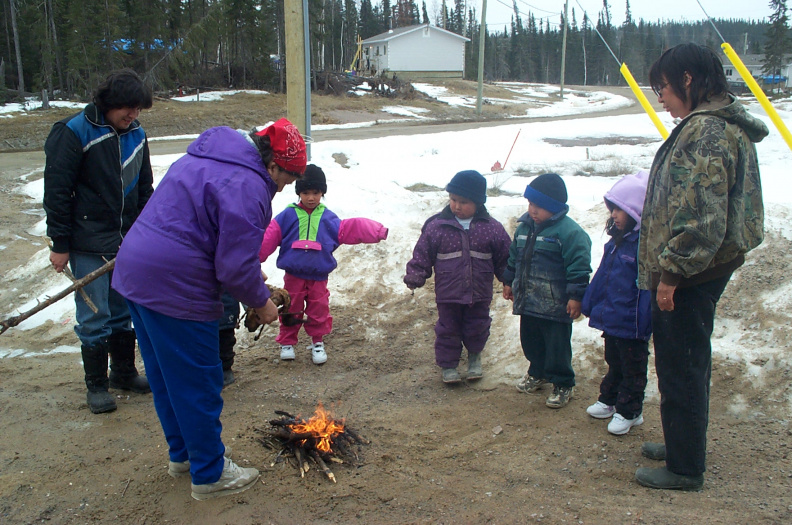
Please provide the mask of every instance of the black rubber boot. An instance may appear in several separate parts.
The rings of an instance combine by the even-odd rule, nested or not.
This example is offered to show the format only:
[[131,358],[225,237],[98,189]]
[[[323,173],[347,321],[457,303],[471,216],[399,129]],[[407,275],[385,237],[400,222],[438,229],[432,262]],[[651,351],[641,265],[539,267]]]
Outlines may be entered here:
[[135,365],[135,331],[113,333],[108,339],[110,363],[109,387],[116,389],[126,390],[141,394],[151,393],[151,389],[145,376],[139,375]]
[[219,330],[219,352],[223,370],[223,385],[224,387],[234,382],[235,378],[232,368],[234,361],[235,354],[234,350],[234,346],[236,342],[235,333],[235,328],[230,328]]
[[108,385],[109,383],[107,374],[108,358],[107,346],[101,343],[93,346],[87,346],[83,345],[81,348],[85,374],[85,381],[88,389],[87,396],[87,403],[92,413],[97,414],[115,411],[117,407],[114,397],[108,391]]

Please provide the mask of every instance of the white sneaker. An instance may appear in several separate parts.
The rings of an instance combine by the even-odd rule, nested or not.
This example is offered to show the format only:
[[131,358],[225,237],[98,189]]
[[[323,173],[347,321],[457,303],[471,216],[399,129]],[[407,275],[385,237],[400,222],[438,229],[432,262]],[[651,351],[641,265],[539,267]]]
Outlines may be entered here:
[[[190,474],[190,462],[191,461],[187,460],[183,462],[177,462],[169,461],[168,470],[168,474],[172,477],[177,478],[186,476]],[[224,456],[226,458],[230,458],[232,453],[232,449],[229,445],[225,445]]]
[[192,497],[197,500],[203,500],[242,492],[252,487],[256,482],[259,476],[259,471],[254,468],[245,468],[237,466],[231,459],[225,458],[224,468],[219,479],[214,483],[198,485],[192,484]]
[[608,426],[608,432],[615,435],[623,435],[629,432],[630,428],[643,424],[643,418],[642,414],[632,419],[627,419],[618,413],[615,413]]
[[296,356],[294,348],[292,345],[282,345],[280,352],[280,360],[294,360]]
[[319,342],[311,344],[312,357],[313,363],[319,365],[325,363],[327,360],[327,354],[326,354],[323,342]]
[[591,417],[599,419],[604,419],[609,418],[614,415],[616,411],[614,406],[608,405],[599,401],[598,401],[587,408],[586,411]]

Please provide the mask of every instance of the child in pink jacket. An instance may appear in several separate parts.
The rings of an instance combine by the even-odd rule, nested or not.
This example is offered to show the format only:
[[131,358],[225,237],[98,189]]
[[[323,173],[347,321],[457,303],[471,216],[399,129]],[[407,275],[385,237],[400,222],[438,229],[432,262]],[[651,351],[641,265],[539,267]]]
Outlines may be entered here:
[[[326,178],[321,168],[312,164],[307,166],[303,177],[296,181],[295,190],[300,199],[298,203],[290,205],[272,220],[265,233],[259,256],[260,261],[264,262],[280,246],[280,251],[277,260],[277,267],[285,271],[284,286],[291,296],[290,316],[281,316],[280,330],[276,340],[281,345],[280,360],[294,360],[296,346],[301,323],[312,340],[311,348],[313,364],[321,365],[327,361],[323,338],[332,331],[332,317],[329,311],[329,294],[327,283],[329,275],[338,265],[332,253],[342,244],[376,243],[387,238],[388,229],[378,222],[363,218],[340,219],[322,204],[321,200],[327,190]],[[289,320],[300,319],[305,314],[304,322],[289,322]]]

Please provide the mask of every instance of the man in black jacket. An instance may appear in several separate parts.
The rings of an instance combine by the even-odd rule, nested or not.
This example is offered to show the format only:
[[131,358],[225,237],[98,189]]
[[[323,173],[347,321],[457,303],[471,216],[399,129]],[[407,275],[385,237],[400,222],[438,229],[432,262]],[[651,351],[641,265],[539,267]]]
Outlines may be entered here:
[[[44,177],[44,208],[47,214],[47,234],[52,240],[50,261],[57,272],[62,272],[68,263],[75,278],[80,279],[114,258],[124,237],[153,192],[153,178],[146,135],[137,119],[141,110],[152,107],[152,92],[134,71],[127,69],[111,73],[97,89],[92,102],[82,112],[54,124],[45,144],[46,163]],[[108,392],[108,387],[142,393],[151,392],[146,378],[138,374],[135,365],[135,337],[128,308],[123,298],[110,287],[112,273],[108,273],[85,286],[85,291],[99,311],[94,313],[80,294],[75,294],[77,324],[74,329],[80,339],[87,387],[87,402],[93,414],[116,410],[115,398]],[[110,357],[111,371],[108,379],[108,356]]]

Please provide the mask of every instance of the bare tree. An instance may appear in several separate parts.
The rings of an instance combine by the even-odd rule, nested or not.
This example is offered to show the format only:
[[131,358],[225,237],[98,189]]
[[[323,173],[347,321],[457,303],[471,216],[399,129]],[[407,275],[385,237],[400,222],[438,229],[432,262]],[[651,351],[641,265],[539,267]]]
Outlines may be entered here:
[[25,91],[24,77],[19,36],[16,15],[16,0],[9,0],[10,11],[13,35],[15,47],[18,76],[18,84],[19,94],[23,95]]

